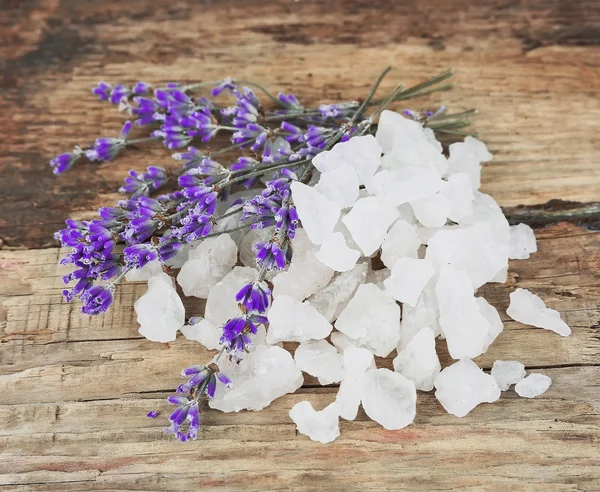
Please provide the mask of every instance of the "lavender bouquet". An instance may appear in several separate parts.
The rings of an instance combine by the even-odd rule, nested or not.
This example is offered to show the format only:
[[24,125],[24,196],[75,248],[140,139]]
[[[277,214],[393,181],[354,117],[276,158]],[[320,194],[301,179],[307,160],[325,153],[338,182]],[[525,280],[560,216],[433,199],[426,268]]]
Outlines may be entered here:
[[[482,401],[495,401],[508,380],[537,395],[550,385],[543,375],[526,375],[520,362],[499,364],[494,377],[484,373],[470,360],[485,351],[503,329],[497,311],[473,291],[486,282],[505,281],[508,258],[525,257],[535,250],[535,237],[527,226],[512,229],[491,197],[479,192],[480,162],[491,159],[485,145],[464,131],[474,110],[450,115],[445,110],[395,113],[385,108],[398,102],[449,88],[450,70],[411,88],[398,87],[381,100],[374,97],[388,67],[363,100],[306,107],[292,94],[273,94],[257,83],[232,79],[157,87],[140,81],[131,87],[101,82],[92,92],[130,116],[117,138],[101,138],[88,148],[76,147],[49,162],[57,176],[85,160],[95,163],[110,161],[130,147],[147,142],[161,142],[181,165],[173,170],[152,165],[143,172],[130,171],[119,191],[128,197],[99,210],[99,218],[88,221],[67,220],[66,227],[54,236],[70,251],[61,262],[75,267],[63,280],[72,286],[63,292],[67,302],[79,298],[84,314],[97,315],[110,308],[117,284],[123,280],[148,281],[148,291],[135,304],[141,334],[154,342],[174,341],[178,331],[217,353],[211,360],[182,370],[185,380],[168,400],[175,407],[167,430],[182,441],[196,439],[200,424],[199,401],[207,397],[210,407],[224,411],[259,410],[303,385],[302,371],[317,377],[321,384],[341,383],[335,402],[319,412],[303,401],[289,411],[300,432],[325,443],[339,436],[339,417],[353,421],[361,403],[369,416],[390,430],[406,426],[415,418],[416,390],[433,390],[448,411],[462,417]],[[185,295],[208,299],[204,316],[185,319],[185,310],[175,287],[174,275]],[[529,306],[543,301],[527,291],[515,292],[514,319],[530,316]],[[441,371],[434,338],[444,336],[451,356],[460,361]],[[569,328],[542,308],[543,323],[565,336]],[[387,357],[395,349],[394,371],[376,368],[374,356]],[[448,159],[436,137],[442,134],[466,139],[451,145]],[[205,151],[196,144],[222,141],[222,133],[230,140],[217,150]],[[147,138],[129,138],[133,125],[149,129]],[[300,341],[293,357],[281,344]],[[264,107],[256,92],[268,102]]]

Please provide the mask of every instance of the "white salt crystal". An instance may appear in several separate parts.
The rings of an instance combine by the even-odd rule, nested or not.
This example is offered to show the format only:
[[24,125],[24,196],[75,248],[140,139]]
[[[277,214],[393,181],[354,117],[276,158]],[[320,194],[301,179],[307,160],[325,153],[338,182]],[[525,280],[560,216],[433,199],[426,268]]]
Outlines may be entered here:
[[530,257],[530,253],[534,253],[537,252],[537,247],[535,235],[531,227],[522,223],[514,226],[510,226],[509,259],[526,259]]
[[321,411],[315,411],[310,402],[306,401],[302,401],[293,406],[289,413],[290,418],[293,420],[297,427],[298,432],[308,436],[311,440],[320,442],[324,444],[334,441],[340,435],[339,426],[339,416],[337,404],[338,403],[334,402]]
[[445,265],[441,270],[436,286],[436,293],[440,316],[439,322],[447,341],[448,350],[452,358],[459,359],[466,357],[473,358],[483,353],[484,346],[487,341],[490,329],[490,324],[480,311],[479,306],[475,298],[472,285],[466,273]]
[[438,228],[446,224],[447,220],[447,215],[452,207],[452,202],[445,196],[442,193],[439,192],[427,198],[411,201],[410,204],[418,221],[425,227]]
[[407,304],[403,306],[402,313],[402,318],[400,330],[400,337],[398,346],[398,350],[403,350],[410,341],[423,327],[428,326],[432,328],[437,335],[440,331],[438,320],[439,315],[437,305],[434,286],[430,283],[420,295],[415,308]]
[[437,151],[441,153],[443,151],[443,147],[441,143],[436,139],[435,133],[433,129],[427,127],[423,127],[423,131],[426,139],[428,143],[434,147]]
[[403,167],[417,166],[418,167],[428,167],[433,169],[441,176],[447,172],[448,168],[448,164],[446,159],[437,145],[433,145],[426,137],[409,142],[402,142],[398,141],[392,151],[388,152],[383,156],[381,164],[382,168],[392,170],[397,170]]
[[489,161],[493,159],[493,155],[489,152],[486,145],[481,141],[476,138],[471,136],[467,136],[464,140],[464,144],[469,151],[475,155],[480,162],[485,162]]
[[345,351],[349,348],[354,348],[358,347],[357,342],[346,335],[338,331],[333,331],[330,336],[330,339],[339,354],[343,355]]
[[149,340],[157,342],[167,342],[175,340],[177,331],[183,327],[185,320],[185,310],[182,302],[174,287],[174,279],[163,273],[148,280],[148,291],[135,302],[134,307],[137,314],[137,321],[141,325],[138,330],[140,334]]
[[571,334],[571,330],[565,322],[560,317],[560,313],[553,309],[547,308],[543,300],[526,289],[519,288],[510,294],[510,303],[506,313],[514,320],[526,324],[553,331],[562,336],[567,336]]
[[490,326],[487,336],[484,342],[483,352],[486,352],[489,347],[504,329],[504,325],[496,308],[489,304],[489,303],[484,297],[477,297],[476,301],[478,305],[480,314],[487,320]]
[[508,361],[496,360],[493,365],[491,372],[492,377],[495,379],[499,387],[503,391],[508,390],[511,384],[515,384],[522,380],[526,376],[525,366],[521,363],[517,361]]
[[342,377],[342,369],[343,357],[337,352],[336,348],[324,340],[302,342],[296,350],[294,355],[298,368],[307,373],[318,378],[320,385],[327,385],[336,382],[340,382]]
[[450,201],[451,205],[448,211],[447,217],[452,221],[457,222],[473,214],[473,206],[474,196],[469,176],[465,173],[458,173],[449,176],[446,185],[441,189],[440,193]]
[[508,243],[510,239],[510,228],[507,220],[501,208],[495,200],[490,195],[479,192],[475,192],[473,202],[473,213],[465,217],[459,221],[460,225],[466,226],[473,225],[480,223],[486,223],[489,227],[495,240],[502,243],[507,243],[506,247],[507,249],[506,253],[508,256]]
[[397,345],[399,338],[400,309],[389,293],[383,291],[373,284],[362,284],[336,321],[336,328],[370,349],[378,356],[386,357]]
[[534,373],[533,373],[516,383],[515,390],[519,396],[527,398],[534,398],[546,392],[552,383],[551,378],[545,375]]
[[398,113],[388,110],[384,110],[381,114],[379,120],[376,133],[376,138],[380,145],[383,152],[387,153],[397,146],[401,146],[427,138],[424,132],[422,125],[413,120],[409,119]]
[[274,286],[273,293],[273,297],[275,298],[281,295],[286,295],[298,300],[303,300],[328,285],[334,274],[334,270],[317,259],[315,252],[309,251],[303,255],[301,254],[292,256],[292,261],[287,271],[284,271],[274,276],[272,281]]
[[381,245],[391,224],[397,219],[399,214],[396,208],[392,206],[383,199],[376,197],[369,197],[359,199],[348,214],[341,219],[350,232],[357,245],[358,245],[366,256],[372,255]]
[[303,376],[289,352],[281,347],[273,346],[258,345],[238,364],[223,358],[219,361],[219,368],[232,380],[232,388],[227,388],[218,383],[214,398],[208,402],[210,407],[225,412],[235,412],[246,409],[258,411],[266,407],[274,400],[288,393],[293,393],[303,385]]
[[436,376],[441,371],[441,366],[435,348],[435,335],[433,330],[428,327],[424,327],[413,336],[409,343],[401,350],[393,361],[394,370],[413,382],[418,390],[429,391],[433,389],[433,383]]
[[235,299],[236,295],[242,287],[256,279],[258,272],[253,268],[237,266],[232,269],[221,281],[211,288],[208,296],[205,311],[205,318],[209,320],[215,325],[220,326],[230,319],[236,316],[240,313],[238,303]]
[[358,199],[359,191],[359,181],[357,173],[350,165],[345,164],[333,170],[323,172],[320,177],[319,182],[315,185],[315,189],[328,199],[336,203],[342,208],[350,207]]
[[414,383],[400,374],[381,368],[367,371],[362,379],[362,405],[367,415],[386,429],[393,430],[404,428],[413,422],[416,414],[416,391]]
[[283,341],[297,341],[318,340],[326,337],[330,334],[332,327],[330,323],[313,307],[308,303],[304,303],[285,295],[280,295],[274,299],[273,303],[267,315],[269,322],[269,329],[267,335],[267,344],[273,344]]
[[336,401],[338,405],[339,415],[346,420],[355,420],[361,400],[362,390],[361,382],[367,370],[376,368],[373,355],[368,349],[349,347],[344,351],[343,358],[343,374],[341,383],[336,397]]
[[380,164],[381,148],[376,139],[371,135],[353,137],[346,142],[339,143],[330,150],[319,153],[313,160],[313,164],[319,171],[324,172],[336,169],[345,165],[349,165],[353,167],[359,178],[360,185],[362,184],[373,175]]
[[482,155],[477,146],[473,146],[471,141],[465,142],[452,143],[449,148],[449,152],[450,156],[448,160],[449,168],[446,174],[449,176],[460,173],[465,173],[470,179],[473,192],[481,186],[481,159]]
[[319,261],[336,271],[341,272],[345,272],[352,269],[361,255],[359,251],[349,248],[343,235],[341,232],[334,232],[325,238],[319,250],[315,255]]
[[221,327],[218,326],[206,319],[199,319],[196,323],[184,325],[180,330],[187,340],[198,341],[208,349],[211,350],[215,350],[220,348],[219,340],[223,332]]
[[402,168],[396,171],[383,170],[379,172],[365,184],[370,194],[384,197],[391,203],[396,206],[409,202],[430,197],[440,190],[444,182],[433,168],[411,166]]
[[505,283],[507,282],[508,276],[508,267],[502,268],[504,269],[499,270],[497,274],[490,280],[490,282]]
[[435,269],[429,261],[424,259],[400,258],[395,264],[391,271],[391,276],[384,283],[385,288],[396,300],[414,307],[416,305],[418,298],[425,286],[434,275]]
[[479,222],[469,227],[456,227],[440,230],[429,239],[426,258],[432,261],[437,270],[444,265],[448,265],[466,272],[472,280],[473,287],[477,288],[489,281],[502,269],[508,265],[508,243],[499,242],[494,236],[489,224],[484,222]]
[[154,260],[149,262],[143,267],[141,269],[137,269],[131,270],[126,273],[125,278],[127,281],[134,282],[148,281],[152,277],[159,275],[163,273],[162,265],[159,260]]
[[442,370],[435,378],[434,385],[436,389],[435,396],[448,412],[459,417],[463,417],[479,404],[484,402],[491,403],[499,399],[501,393],[495,379],[481,370],[472,360],[465,358]]
[[189,258],[182,267],[177,277],[177,281],[182,288],[185,295],[206,298],[211,287],[217,284],[233,268],[237,261],[237,246],[228,234],[221,235],[205,239],[195,248],[189,252]]
[[308,298],[309,303],[330,322],[334,321],[339,315],[345,307],[361,284],[365,282],[367,274],[368,267],[366,263],[361,263],[351,270],[335,276],[328,285]]
[[398,259],[405,257],[414,258],[418,258],[418,252],[421,242],[417,235],[416,228],[404,220],[398,220],[392,227],[387,234],[383,242],[381,249],[382,250],[381,257],[382,261],[388,268],[392,268]]
[[297,181],[293,181],[290,187],[294,203],[299,217],[306,232],[312,243],[317,244],[321,244],[324,238],[331,233],[339,218],[341,209],[338,204],[330,200],[320,193],[313,187],[308,186]]

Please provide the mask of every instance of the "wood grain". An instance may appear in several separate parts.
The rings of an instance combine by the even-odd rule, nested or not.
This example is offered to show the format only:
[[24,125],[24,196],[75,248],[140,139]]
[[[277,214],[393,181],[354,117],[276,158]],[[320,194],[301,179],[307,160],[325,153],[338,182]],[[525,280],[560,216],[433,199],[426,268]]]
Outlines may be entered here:
[[[391,2],[387,0],[256,0],[182,1],[7,0],[0,3],[0,243],[0,379],[0,490],[80,491],[95,490],[392,490],[600,490],[600,231],[600,47],[600,4],[593,0],[450,0]],[[536,228],[539,251],[528,260],[511,262],[508,283],[487,285],[479,291],[500,311],[506,329],[477,364],[488,370],[495,359],[519,360],[554,379],[549,391],[535,400],[522,399],[510,389],[497,403],[479,406],[462,420],[446,414],[431,392],[419,394],[416,423],[402,431],[386,432],[360,412],[356,422],[341,421],[341,437],[326,447],[297,434],[287,414],[293,404],[306,398],[318,409],[334,400],[336,386],[321,387],[308,375],[300,392],[283,397],[263,411],[225,414],[204,408],[200,440],[182,445],[163,435],[167,395],[178,385],[178,369],[208,356],[200,346],[180,338],[169,344],[154,344],[139,336],[132,303],[146,290],[143,284],[123,284],[117,291],[115,307],[103,316],[88,318],[61,298],[63,268],[56,264],[61,254],[51,236],[67,216],[91,217],[98,206],[111,202],[126,171],[152,164],[171,165],[168,151],[158,147],[136,149],[105,165],[83,165],[59,179],[51,175],[46,161],[70,146],[117,133],[123,119],[111,106],[94,101],[88,90],[99,80],[117,82],[215,79],[228,74],[260,81],[271,88],[290,90],[308,104],[363,97],[380,70],[389,63],[396,67],[381,89],[388,90],[398,81],[413,84],[449,66],[456,67],[456,89],[413,104],[416,109],[444,104],[455,110],[478,108],[477,128],[496,158],[483,169],[483,189],[499,201],[512,223],[527,222]],[[516,286],[530,289],[561,313],[574,332],[568,338],[513,322],[505,315],[509,294]],[[200,314],[204,306],[200,300],[186,299],[186,315]],[[442,342],[438,346],[443,366],[452,363]],[[162,413],[155,421],[144,416],[153,408]],[[390,368],[391,358],[377,362]]]

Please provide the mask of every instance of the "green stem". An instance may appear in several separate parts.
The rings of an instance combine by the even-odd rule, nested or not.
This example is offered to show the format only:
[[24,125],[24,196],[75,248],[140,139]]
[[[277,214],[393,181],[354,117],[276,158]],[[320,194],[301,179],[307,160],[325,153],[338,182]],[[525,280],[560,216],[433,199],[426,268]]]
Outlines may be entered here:
[[366,98],[358,108],[353,116],[347,125],[352,126],[356,121],[362,114],[372,99],[379,86],[383,79],[391,69],[391,66],[387,66],[384,70],[379,76],[375,83],[372,87]]

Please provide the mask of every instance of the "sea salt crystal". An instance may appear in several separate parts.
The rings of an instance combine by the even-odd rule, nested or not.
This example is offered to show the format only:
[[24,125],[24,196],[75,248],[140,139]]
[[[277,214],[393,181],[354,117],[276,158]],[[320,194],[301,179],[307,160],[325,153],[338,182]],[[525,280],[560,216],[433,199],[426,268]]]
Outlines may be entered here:
[[466,173],[471,181],[473,190],[477,190],[480,186],[481,168],[480,163],[491,160],[492,156],[487,150],[485,144],[472,137],[466,137],[464,142],[459,142],[451,144],[449,149],[450,156],[448,160],[449,167],[448,176],[459,173]]
[[319,291],[328,285],[334,274],[334,270],[317,259],[316,252],[309,251],[304,254],[300,254],[292,256],[292,261],[287,271],[281,272],[274,276],[272,281],[274,286],[273,293],[273,297],[275,298],[281,295],[286,295],[298,300],[303,300]]
[[362,395],[362,386],[361,381],[367,371],[375,368],[375,364],[373,355],[369,350],[362,348],[349,347],[344,351],[343,358],[343,371],[342,380],[336,397],[336,401],[338,405],[339,415],[346,420],[353,420],[356,418]]
[[299,369],[309,374],[318,378],[319,384],[326,385],[336,382],[340,382],[342,377],[342,371],[343,357],[337,352],[336,348],[325,340],[302,342],[295,351],[294,357]]
[[190,251],[189,258],[182,267],[177,277],[177,281],[182,288],[185,295],[206,298],[211,287],[217,284],[233,268],[237,261],[237,246],[228,234],[222,234],[215,237],[205,239],[195,248]]
[[416,305],[418,298],[425,286],[434,275],[435,269],[429,261],[424,259],[400,258],[395,264],[391,271],[391,276],[384,283],[385,288],[396,300],[414,307]]
[[148,291],[135,302],[134,307],[137,314],[137,320],[140,325],[138,332],[150,341],[161,342],[167,342],[175,340],[177,331],[182,328],[185,322],[185,309],[181,300],[174,287],[174,279],[163,273],[148,280]]
[[328,199],[336,203],[342,208],[350,207],[358,199],[359,191],[359,178],[354,168],[349,165],[345,164],[333,170],[323,172],[320,177],[319,181],[315,187],[316,190]]
[[285,295],[281,295],[275,298],[271,307],[267,314],[269,322],[269,329],[267,335],[267,344],[273,344],[283,341],[297,341],[318,340],[326,337],[330,334],[332,327],[330,323],[312,306],[308,303],[299,301],[291,297]]
[[398,259],[405,257],[414,258],[418,258],[418,250],[421,244],[414,226],[404,220],[399,219],[392,227],[387,234],[381,246],[381,257],[382,261],[388,268],[392,268]]
[[382,168],[392,170],[397,170],[403,167],[415,166],[433,168],[441,177],[448,171],[448,164],[440,149],[427,138],[426,139],[424,133],[420,139],[409,142],[398,142],[394,148],[383,156],[381,164]]
[[448,177],[446,185],[442,189],[440,193],[449,200],[451,204],[448,211],[447,216],[452,221],[457,222],[473,214],[473,206],[474,196],[469,176],[465,173],[457,173]]
[[535,235],[531,227],[523,223],[510,227],[509,259],[525,259],[529,258],[531,253],[537,252],[537,247]]
[[320,193],[314,188],[294,180],[290,187],[295,206],[303,227],[308,235],[312,243],[319,245],[333,230],[340,216],[341,207],[335,202],[330,200]]
[[498,400],[501,393],[495,379],[481,370],[472,360],[465,358],[447,367],[436,376],[434,383],[436,389],[435,396],[449,413],[462,418],[478,405],[484,402],[491,403]]
[[208,296],[205,311],[205,318],[214,324],[220,326],[230,319],[238,315],[240,311],[235,296],[243,286],[253,281],[258,276],[258,271],[252,268],[236,266],[219,282],[211,288]]
[[206,319],[196,319],[194,323],[184,325],[180,330],[187,340],[198,341],[208,349],[213,350],[219,349],[221,346],[219,341],[223,332],[222,328],[218,326]]
[[349,348],[354,348],[358,347],[356,340],[352,339],[343,333],[337,331],[333,331],[330,336],[330,339],[339,354],[343,355],[345,351]]
[[571,330],[565,322],[560,317],[560,313],[553,309],[547,308],[543,300],[526,289],[519,288],[510,294],[510,303],[506,313],[514,320],[526,324],[553,331],[562,336],[567,336],[571,334]]
[[478,297],[476,300],[480,314],[486,319],[490,326],[483,347],[483,352],[486,352],[489,347],[500,334],[503,331],[504,327],[503,323],[497,310],[483,297]]
[[429,327],[423,327],[410,341],[398,354],[393,361],[394,370],[413,382],[417,390],[429,391],[433,389],[433,383],[436,376],[441,371],[441,366],[435,348],[435,335],[433,330]]
[[389,293],[383,291],[373,284],[362,284],[336,321],[336,328],[370,349],[377,355],[383,357],[387,357],[397,345],[399,339],[400,317],[400,309]]
[[400,374],[383,368],[366,371],[361,381],[362,392],[361,399],[363,408],[368,416],[388,430],[395,430],[403,428],[413,422],[416,414],[416,391],[414,383]]
[[413,142],[428,138],[424,132],[422,125],[415,121],[407,118],[400,114],[389,110],[385,110],[381,113],[376,133],[376,138],[380,145],[383,152],[388,153],[395,147],[401,147],[412,144]]
[[433,169],[425,167],[410,166],[402,168],[396,171],[383,170],[379,172],[366,183],[366,187],[370,194],[383,197],[395,206],[398,206],[413,201],[430,197],[440,190],[444,183],[437,172]]
[[338,272],[345,272],[353,268],[361,255],[359,251],[349,248],[343,235],[341,232],[334,232],[325,238],[319,250],[315,255],[318,260],[329,267]]
[[435,293],[435,287],[430,283],[423,291],[419,297],[415,307],[408,305],[403,305],[398,350],[404,349],[414,336],[417,333],[424,327],[428,326],[432,328],[437,336],[441,330],[439,326],[438,319],[439,315]]
[[373,175],[380,164],[381,148],[376,139],[371,135],[358,136],[334,146],[333,149],[319,153],[313,160],[313,165],[322,173],[336,169],[349,164],[355,171],[358,176],[360,184],[362,184]]
[[293,420],[297,427],[298,432],[307,436],[312,440],[325,444],[333,441],[340,435],[339,426],[339,416],[337,403],[333,402],[321,411],[316,411],[308,401],[303,401],[294,405],[289,412],[289,416]]
[[466,226],[481,224],[486,224],[490,229],[495,240],[500,243],[506,243],[506,253],[508,256],[508,244],[510,240],[510,227],[506,218],[499,204],[489,195],[477,191],[474,194],[473,205],[473,213],[460,220],[459,225]]
[[509,389],[510,385],[515,384],[522,380],[526,376],[525,366],[521,363],[517,361],[508,361],[496,360],[492,367],[491,374],[494,378],[502,391],[505,391]]
[[288,393],[293,393],[303,385],[303,377],[290,353],[286,350],[278,346],[258,345],[238,364],[223,358],[219,361],[219,367],[232,381],[231,389],[219,384],[216,389],[215,396],[209,403],[209,407],[226,412],[237,412],[244,409],[258,411],[266,407],[274,400]]
[[452,207],[452,202],[445,196],[442,193],[439,192],[427,198],[411,201],[410,204],[418,221],[425,227],[438,228],[446,224],[447,220],[447,215]]
[[332,322],[336,319],[345,307],[361,284],[365,282],[367,274],[368,267],[366,263],[362,263],[357,265],[351,270],[335,276],[328,285],[308,298],[308,301],[327,321]]
[[473,358],[483,353],[485,344],[488,338],[490,328],[490,324],[481,313],[473,292],[473,288],[468,275],[464,272],[445,265],[441,270],[436,286],[436,295],[440,314],[439,322],[447,341],[448,350],[452,358],[459,359],[466,357]]
[[147,281],[151,278],[155,276],[159,275],[163,273],[162,265],[159,260],[155,260],[148,262],[145,266],[140,269],[129,270],[125,276],[125,279],[130,282],[138,282]]
[[534,398],[546,392],[550,386],[552,381],[548,376],[536,373],[532,373],[515,384],[515,391],[519,396],[527,398]]
[[382,199],[377,197],[369,197],[359,199],[348,214],[341,219],[350,232],[357,245],[360,247],[365,256],[371,256],[381,245],[386,235],[389,228],[399,215],[397,209]]

